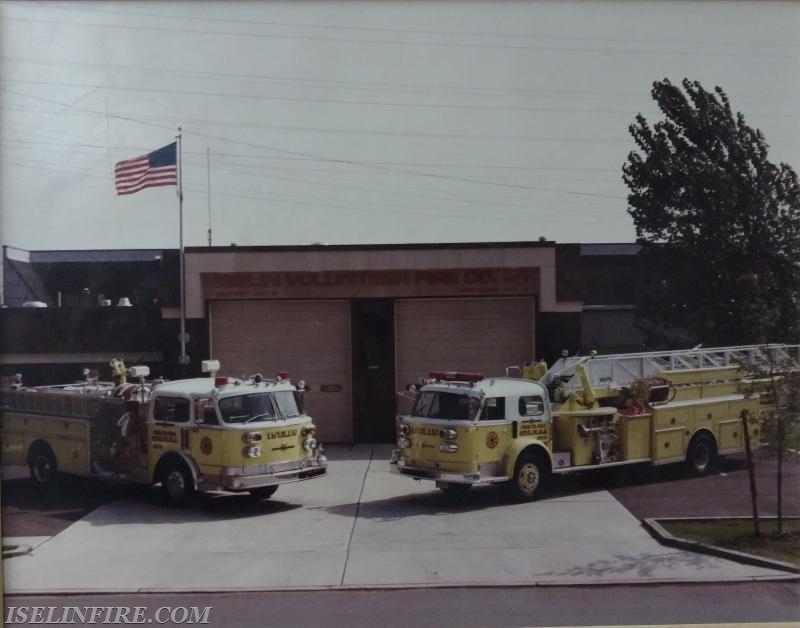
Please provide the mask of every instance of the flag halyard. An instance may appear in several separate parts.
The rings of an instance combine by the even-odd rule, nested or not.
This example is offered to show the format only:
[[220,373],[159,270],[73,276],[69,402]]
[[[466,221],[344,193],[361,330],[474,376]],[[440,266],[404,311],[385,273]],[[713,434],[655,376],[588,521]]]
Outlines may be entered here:
[[132,194],[149,187],[165,186],[178,184],[177,165],[177,141],[143,156],[118,162],[115,166],[115,180],[116,190],[118,195]]

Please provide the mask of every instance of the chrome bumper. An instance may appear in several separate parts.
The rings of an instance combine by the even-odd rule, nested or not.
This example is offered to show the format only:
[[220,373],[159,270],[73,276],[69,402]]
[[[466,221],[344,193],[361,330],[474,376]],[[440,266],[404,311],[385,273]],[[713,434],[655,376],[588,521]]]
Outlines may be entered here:
[[302,467],[299,461],[293,461],[268,465],[261,465],[250,467],[243,473],[243,467],[225,468],[220,476],[202,476],[198,478],[198,488],[220,488],[233,491],[238,491],[300,481],[323,476],[327,474],[327,459],[323,454],[316,458],[302,460]]
[[407,466],[400,460],[392,460],[390,463],[390,472],[396,474],[414,478],[418,480],[425,479],[439,482],[476,484],[486,482],[486,480],[482,481],[479,473],[453,473],[437,470]]

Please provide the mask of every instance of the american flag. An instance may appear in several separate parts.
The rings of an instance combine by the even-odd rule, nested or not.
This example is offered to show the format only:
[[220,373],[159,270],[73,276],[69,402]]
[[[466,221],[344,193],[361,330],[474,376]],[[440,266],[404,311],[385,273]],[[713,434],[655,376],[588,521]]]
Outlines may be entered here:
[[177,141],[147,154],[128,160],[118,162],[115,166],[115,178],[116,190],[118,195],[132,194],[145,188],[170,185],[177,185]]

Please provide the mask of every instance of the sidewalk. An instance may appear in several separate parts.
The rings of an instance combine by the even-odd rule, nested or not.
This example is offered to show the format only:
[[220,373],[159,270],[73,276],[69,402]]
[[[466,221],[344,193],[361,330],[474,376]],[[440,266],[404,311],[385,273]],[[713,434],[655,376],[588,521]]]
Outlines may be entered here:
[[509,504],[494,487],[474,489],[463,503],[451,503],[432,485],[389,474],[389,446],[331,447],[328,478],[282,486],[271,501],[257,503],[236,495],[212,496],[193,509],[175,510],[162,506],[150,491],[131,491],[130,496],[100,507],[27,555],[5,561],[5,592],[73,592],[210,591],[394,586],[608,584],[613,583],[735,581],[786,577],[784,573],[660,546],[607,490],[559,496],[527,504]]

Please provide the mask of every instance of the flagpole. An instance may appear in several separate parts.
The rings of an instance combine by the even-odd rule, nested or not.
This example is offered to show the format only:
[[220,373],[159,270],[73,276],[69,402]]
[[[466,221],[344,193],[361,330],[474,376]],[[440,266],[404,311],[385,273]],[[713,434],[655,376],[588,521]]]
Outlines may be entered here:
[[210,149],[211,148],[207,147],[207,176],[208,198],[208,247],[212,246],[212,236],[211,213],[211,203],[210,180]]
[[179,363],[183,368],[184,373],[189,362],[189,358],[186,353],[187,336],[186,331],[185,288],[185,268],[183,234],[183,211],[182,174],[182,140],[181,127],[178,127],[177,143],[178,167],[178,189],[179,211],[179,253],[180,275],[180,332],[179,339],[181,347],[181,353],[179,359]]

